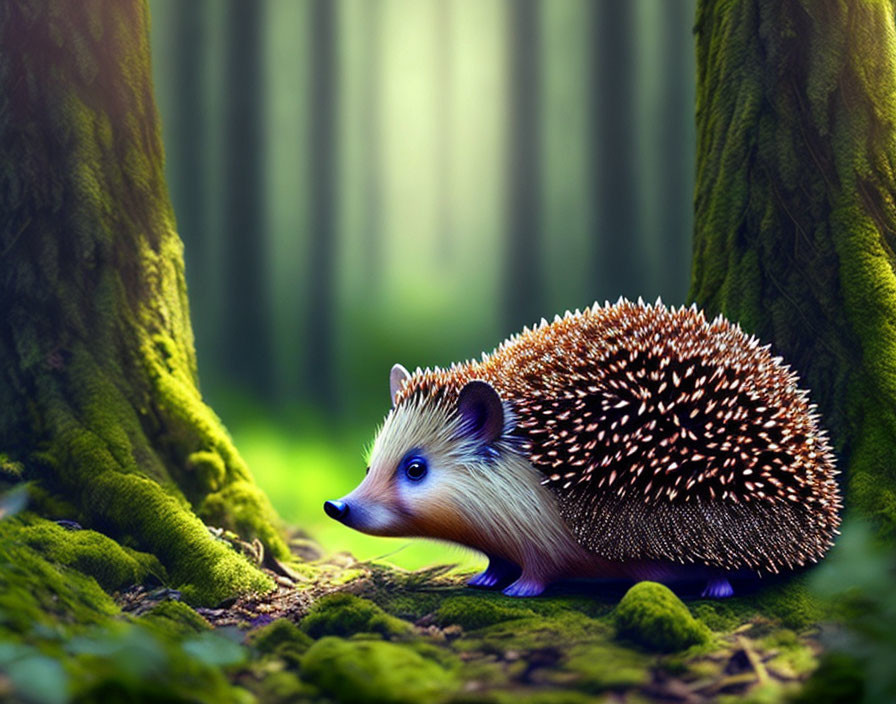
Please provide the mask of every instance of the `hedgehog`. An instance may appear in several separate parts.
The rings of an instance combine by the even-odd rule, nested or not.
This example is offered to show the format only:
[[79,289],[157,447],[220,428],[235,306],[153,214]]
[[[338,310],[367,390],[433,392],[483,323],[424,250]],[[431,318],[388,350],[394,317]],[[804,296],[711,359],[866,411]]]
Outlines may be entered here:
[[325,513],[349,527],[373,535],[435,538],[475,549],[488,557],[488,567],[469,581],[473,587],[500,588],[509,596],[536,596],[555,581],[571,578],[649,579],[668,584],[689,580],[705,584],[701,596],[719,598],[734,594],[730,579],[782,574],[819,561],[838,532],[841,505],[832,448],[795,373],[755,337],[720,316],[709,322],[697,306],[668,308],[659,299],[652,305],[620,299],[525,328],[479,360],[410,372],[396,364],[389,375],[392,406],[374,441],[364,479],[348,496],[324,503]]

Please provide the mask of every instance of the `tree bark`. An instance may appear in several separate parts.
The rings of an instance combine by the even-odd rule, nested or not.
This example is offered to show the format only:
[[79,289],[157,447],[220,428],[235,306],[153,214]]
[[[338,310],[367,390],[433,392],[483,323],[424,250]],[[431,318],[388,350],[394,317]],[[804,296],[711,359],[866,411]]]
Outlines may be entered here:
[[181,250],[163,174],[163,152],[151,81],[147,5],[142,0],[9,0],[0,7],[0,320],[0,448],[7,462],[21,463],[24,479],[34,482],[32,509],[52,519],[73,519],[126,545],[158,556],[174,586],[195,602],[212,603],[238,592],[271,586],[261,573],[224,544],[213,540],[203,522],[231,529],[247,540],[258,537],[276,557],[288,554],[275,528],[271,509],[214,413],[202,402],[198,385]]
[[896,42],[893,5],[889,2],[768,0],[743,0],[725,3],[700,0],[697,19],[698,61],[696,231],[690,297],[712,313],[724,313],[767,342],[800,373],[804,385],[809,387],[842,458],[849,507],[878,521],[883,537],[896,538],[896,203]]

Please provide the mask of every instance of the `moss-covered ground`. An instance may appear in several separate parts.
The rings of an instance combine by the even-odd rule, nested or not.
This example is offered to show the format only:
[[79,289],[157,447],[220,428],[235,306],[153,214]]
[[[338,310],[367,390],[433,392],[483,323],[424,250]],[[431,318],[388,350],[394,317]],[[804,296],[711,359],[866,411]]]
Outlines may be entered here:
[[[659,584],[577,583],[553,586],[542,598],[516,599],[463,586],[474,565],[418,568],[413,564],[402,568],[327,550],[300,532],[289,537],[290,561],[270,561],[261,549],[222,529],[207,529],[224,551],[258,565],[273,588],[210,605],[191,605],[176,576],[148,554],[72,523],[38,518],[15,491],[0,498],[0,562],[0,702],[10,695],[28,702],[111,701],[292,702],[360,701],[461,702],[715,701],[804,702],[892,701],[896,683],[887,664],[896,658],[896,616],[891,605],[892,561],[860,526],[850,523],[831,557],[819,569],[715,601],[694,598],[695,590],[677,595]],[[311,507],[294,512],[276,499],[296,494],[271,487],[266,465],[243,438],[262,486],[275,500],[275,508],[292,521]],[[430,545],[430,562],[454,556]],[[295,470],[296,464],[278,456],[273,464]],[[358,469],[346,458],[345,473]],[[355,549],[345,528],[343,542]]]
[[[863,680],[840,676],[846,667],[843,653],[822,653],[822,622],[831,616],[824,596],[812,596],[801,578],[726,601],[684,600],[662,585],[570,584],[552,588],[545,597],[523,600],[465,587],[462,574],[443,568],[414,571],[353,560],[347,553],[320,559],[307,539],[295,537],[296,560],[288,568],[266,573],[277,586],[273,592],[249,594],[213,607],[189,607],[178,591],[165,586],[167,577],[156,562],[133,550],[121,548],[97,532],[63,527],[24,512],[0,521],[0,699],[9,696],[30,702],[107,701],[295,702],[584,702],[604,699],[630,701],[780,701],[820,690],[855,693]],[[821,658],[824,668],[805,684]]]

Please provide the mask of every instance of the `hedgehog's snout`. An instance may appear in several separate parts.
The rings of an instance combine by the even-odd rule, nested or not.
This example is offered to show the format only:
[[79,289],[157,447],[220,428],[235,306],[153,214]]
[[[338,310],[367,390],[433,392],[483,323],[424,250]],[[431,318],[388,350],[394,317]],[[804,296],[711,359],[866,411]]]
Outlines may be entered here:
[[339,500],[329,500],[324,503],[324,511],[329,517],[343,522],[349,513],[349,506],[345,501]]

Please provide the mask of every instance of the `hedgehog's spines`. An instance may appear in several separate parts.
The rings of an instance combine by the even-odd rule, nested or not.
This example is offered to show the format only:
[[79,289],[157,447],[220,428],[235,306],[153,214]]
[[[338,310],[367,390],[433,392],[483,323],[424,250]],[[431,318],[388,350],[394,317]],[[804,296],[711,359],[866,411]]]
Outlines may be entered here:
[[[530,462],[545,474],[540,482],[556,492],[569,525],[583,545],[609,558],[653,557],[682,562],[692,553],[708,564],[732,569],[738,565],[769,572],[819,559],[839,525],[839,501],[832,453],[825,431],[817,427],[818,411],[799,387],[796,373],[756,338],[718,315],[709,323],[695,305],[668,309],[658,299],[654,305],[634,304],[621,297],[615,305],[594,306],[545,321],[505,340],[488,356],[443,370],[419,370],[400,391],[398,402],[416,393],[431,393],[450,401],[467,381],[478,377],[491,383],[515,412],[517,435],[527,443]],[[691,517],[695,527],[677,523],[676,511]],[[617,524],[604,524],[603,515],[620,516]],[[674,546],[673,535],[688,543]]]

